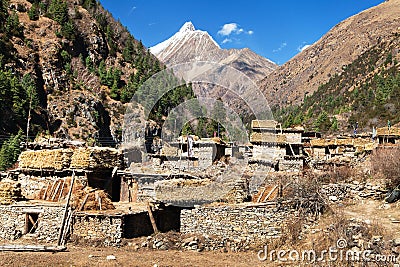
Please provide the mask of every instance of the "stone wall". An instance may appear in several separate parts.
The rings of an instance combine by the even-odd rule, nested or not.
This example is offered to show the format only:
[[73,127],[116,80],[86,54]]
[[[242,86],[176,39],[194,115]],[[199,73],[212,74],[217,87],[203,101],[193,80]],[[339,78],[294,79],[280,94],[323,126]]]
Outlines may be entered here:
[[122,215],[112,215],[90,214],[76,214],[73,219],[73,223],[71,239],[83,239],[87,241],[96,241],[100,240],[103,244],[108,246],[111,245],[119,244],[123,235],[123,227],[124,219]]
[[17,203],[13,205],[0,205],[0,238],[8,240],[15,240],[22,237],[27,234],[27,214],[37,214],[38,218],[37,228],[34,232],[29,234],[30,238],[40,242],[52,243],[57,242],[62,219],[63,217],[63,206],[58,204],[46,204],[40,205],[30,204],[26,202],[21,203]]
[[188,210],[181,210],[181,224],[180,231],[184,234],[204,234],[219,237],[221,240],[239,242],[243,241],[252,242],[262,242],[272,238],[280,237],[282,224],[292,215],[296,215],[296,211],[292,209],[289,205],[269,205],[265,204],[264,206],[251,206],[235,205],[213,206],[203,206]]
[[286,155],[286,151],[285,147],[272,145],[254,145],[253,148],[253,158],[255,159],[259,159],[268,160],[272,161],[278,158],[282,158]]
[[357,199],[355,200],[364,199],[371,199],[380,200],[384,199],[388,191],[386,187],[379,183],[374,183],[353,181],[352,183],[343,183],[331,184],[323,185],[322,188],[321,193],[325,195],[331,202],[340,201],[346,199]]
[[303,170],[303,158],[298,157],[298,158],[281,159],[279,162],[279,171],[286,171],[299,172]]

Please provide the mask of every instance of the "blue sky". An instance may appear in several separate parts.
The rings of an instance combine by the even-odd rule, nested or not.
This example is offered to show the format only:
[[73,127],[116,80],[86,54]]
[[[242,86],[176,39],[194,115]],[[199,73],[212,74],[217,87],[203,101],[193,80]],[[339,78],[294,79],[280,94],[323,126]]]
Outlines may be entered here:
[[261,0],[232,1],[222,0],[209,0],[187,1],[170,0],[166,1],[158,0],[100,0],[101,4],[108,10],[128,28],[135,38],[141,40],[146,47],[151,47],[168,38],[178,31],[186,21],[192,21],[196,29],[205,30],[219,43],[222,48],[242,48],[247,47],[259,54],[281,65],[298,53],[302,47],[314,43],[334,26],[341,21],[364,10],[383,2],[383,0],[289,0],[283,1]]

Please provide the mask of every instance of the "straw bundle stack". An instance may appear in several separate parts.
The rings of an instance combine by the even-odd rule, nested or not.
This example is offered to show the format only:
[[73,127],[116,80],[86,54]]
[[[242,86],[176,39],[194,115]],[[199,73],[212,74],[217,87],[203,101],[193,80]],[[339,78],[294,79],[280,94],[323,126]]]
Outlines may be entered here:
[[327,143],[325,139],[319,138],[321,139],[314,139],[310,140],[311,146],[314,147],[322,147],[327,146]]
[[360,146],[362,147],[369,143],[371,143],[371,141],[366,139],[354,139],[354,146]]
[[374,143],[368,143],[364,146],[364,150],[368,151],[372,151],[375,147],[376,146],[378,145]]
[[277,122],[273,120],[252,120],[251,125],[252,129],[275,129],[277,125]]
[[285,143],[286,141],[286,136],[282,134],[275,134],[267,133],[253,132],[250,136],[250,142],[254,143],[255,142],[276,143]]
[[21,189],[21,184],[11,180],[4,180],[0,182],[0,204],[3,205],[9,205],[15,202],[16,201],[20,201],[26,199],[22,196]]
[[110,148],[93,147],[91,148],[80,148],[75,150],[71,158],[71,162],[70,167],[73,169],[108,169],[120,166],[120,156],[117,150]]
[[56,149],[52,150],[46,150],[30,151],[26,151],[22,152],[19,158],[19,167],[23,168],[32,169],[42,169],[61,170],[69,167],[70,162],[70,158],[73,153],[71,149]]
[[377,128],[377,135],[380,136],[390,135],[393,136],[400,136],[400,128],[396,127],[392,127],[391,126],[390,131],[389,131],[387,127],[383,127],[381,128]]
[[349,146],[353,145],[353,139],[347,138],[345,139],[335,139],[335,144],[339,146]]

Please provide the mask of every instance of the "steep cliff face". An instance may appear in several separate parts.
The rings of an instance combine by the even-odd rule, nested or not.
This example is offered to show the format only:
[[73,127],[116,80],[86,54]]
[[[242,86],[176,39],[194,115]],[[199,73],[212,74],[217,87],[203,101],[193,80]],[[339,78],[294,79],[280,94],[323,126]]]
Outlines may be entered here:
[[[334,27],[318,41],[278,68],[272,73],[266,76],[261,82],[261,88],[270,101],[272,105],[284,106],[290,104],[298,104],[302,102],[305,94],[315,92],[319,86],[327,82],[333,75],[343,73],[343,67],[349,64],[355,60],[362,54],[382,42],[389,39],[395,33],[400,31],[400,0],[390,0],[370,9],[364,11],[345,20]],[[369,74],[365,72],[365,77]]]
[[[69,1],[57,0],[31,1],[19,0],[11,0],[2,3],[4,11],[1,23],[6,26],[0,30],[1,44],[9,49],[1,49],[1,72],[12,73],[18,80],[25,75],[30,76],[35,87],[34,97],[39,99],[39,104],[32,108],[32,115],[30,135],[47,131],[55,136],[96,141],[105,144],[111,144],[119,139],[126,105],[140,84],[163,67],[158,60],[118,22],[96,1],[90,0]],[[27,107],[22,114],[13,114],[13,110],[3,110],[0,114],[2,119],[0,134],[10,134],[26,127],[27,117]],[[8,121],[2,120],[9,114],[21,117]],[[9,31],[8,26],[18,28],[18,34]],[[18,22],[13,24],[9,21],[11,17]]]

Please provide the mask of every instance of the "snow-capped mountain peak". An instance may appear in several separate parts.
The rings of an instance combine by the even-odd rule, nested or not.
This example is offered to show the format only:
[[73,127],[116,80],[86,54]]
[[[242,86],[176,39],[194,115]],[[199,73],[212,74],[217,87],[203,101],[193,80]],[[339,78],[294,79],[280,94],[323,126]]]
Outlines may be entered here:
[[275,69],[277,65],[271,61],[258,55],[247,48],[241,49],[222,49],[206,31],[199,30],[195,28],[192,22],[188,21],[170,38],[150,48],[150,50],[157,58],[168,66],[195,61],[203,61],[214,62],[229,65],[243,72],[254,80],[258,80],[263,78]]
[[195,30],[195,28],[191,21],[187,22],[185,22],[183,26],[180,28],[179,32],[183,33],[184,32],[196,31]]
[[[188,54],[194,54],[201,55],[209,52],[216,49],[220,49],[219,45],[215,41],[206,31],[196,30],[191,21],[184,23],[184,24],[177,33],[168,39],[150,48],[151,53],[152,53],[163,62],[169,62],[171,59],[176,58],[176,53],[181,54],[186,52]],[[185,51],[189,49],[192,51]]]

